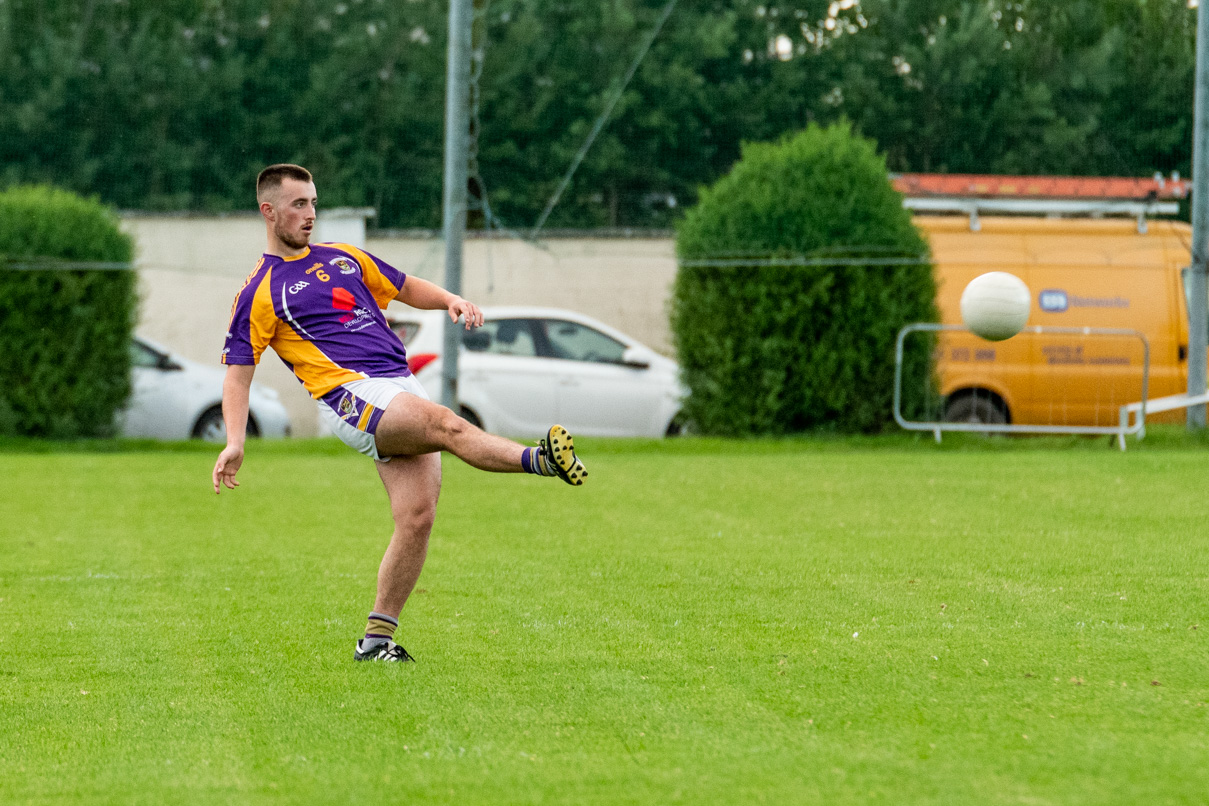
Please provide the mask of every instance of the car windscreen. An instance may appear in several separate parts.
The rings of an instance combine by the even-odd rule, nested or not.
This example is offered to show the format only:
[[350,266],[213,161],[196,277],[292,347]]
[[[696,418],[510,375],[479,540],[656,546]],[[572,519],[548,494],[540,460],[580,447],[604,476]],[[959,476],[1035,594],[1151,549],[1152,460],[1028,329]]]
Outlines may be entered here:
[[418,333],[421,327],[419,322],[408,320],[393,320],[389,323],[391,328],[405,345],[409,345]]
[[130,344],[130,350],[131,366],[136,367],[144,367],[153,368],[158,367],[162,358],[160,354],[141,343],[133,340]]

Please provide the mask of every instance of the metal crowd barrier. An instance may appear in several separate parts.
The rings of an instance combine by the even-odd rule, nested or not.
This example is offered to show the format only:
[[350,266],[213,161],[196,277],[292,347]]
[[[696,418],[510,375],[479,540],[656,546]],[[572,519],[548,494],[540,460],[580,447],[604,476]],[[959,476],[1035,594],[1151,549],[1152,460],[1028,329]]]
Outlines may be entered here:
[[[1143,435],[1146,412],[1153,409],[1148,405],[1150,350],[1148,341],[1143,333],[1132,329],[1098,328],[1085,327],[1081,328],[1034,326],[1023,328],[1021,334],[1133,337],[1142,345],[1143,356],[1140,401],[1120,406],[1118,424],[1109,426],[1091,425],[989,423],[930,421],[914,421],[906,419],[902,412],[902,397],[904,342],[909,334],[921,332],[971,332],[965,326],[928,323],[912,323],[900,329],[896,341],[895,383],[893,401],[893,415],[897,423],[906,430],[932,432],[937,442],[941,441],[943,432],[972,432],[977,433],[1115,435],[1121,448],[1125,449],[1125,435]],[[1135,422],[1129,423],[1128,413],[1136,414]],[[1182,405],[1195,405],[1194,401]]]

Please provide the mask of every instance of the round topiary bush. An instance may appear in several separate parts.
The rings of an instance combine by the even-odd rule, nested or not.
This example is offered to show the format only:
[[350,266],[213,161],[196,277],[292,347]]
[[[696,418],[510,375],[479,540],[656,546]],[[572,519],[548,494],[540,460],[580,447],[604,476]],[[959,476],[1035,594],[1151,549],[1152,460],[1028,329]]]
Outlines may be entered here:
[[132,240],[119,229],[116,217],[97,201],[45,186],[19,186],[0,193],[0,356],[0,434],[61,438],[111,435],[115,427],[115,414],[130,394],[130,344],[136,309],[135,273],[127,269],[91,270],[65,268],[63,264],[96,263],[129,264],[133,254]]
[[[872,142],[854,135],[847,124],[815,126],[772,144],[746,144],[733,171],[702,193],[698,204],[686,214],[677,229],[678,270],[671,307],[672,333],[690,396],[683,415],[703,433],[725,435],[780,434],[825,428],[849,432],[874,432],[892,421],[895,336],[903,324],[936,320],[935,285],[927,246],[890,183],[885,165]],[[931,346],[915,338],[904,377],[924,377]],[[907,399],[904,407],[911,412],[921,401]]]

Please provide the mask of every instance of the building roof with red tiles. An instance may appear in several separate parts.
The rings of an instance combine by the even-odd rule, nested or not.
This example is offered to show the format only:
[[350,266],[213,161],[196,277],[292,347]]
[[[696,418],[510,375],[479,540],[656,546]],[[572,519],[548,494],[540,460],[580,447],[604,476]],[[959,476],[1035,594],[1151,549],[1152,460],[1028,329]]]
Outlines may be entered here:
[[902,173],[890,175],[894,188],[908,197],[948,197],[1054,199],[1109,199],[1132,200],[1183,199],[1189,196],[1190,183],[1174,175],[1170,177],[1157,176],[1147,179],[1120,177],[1021,176],[995,175]]

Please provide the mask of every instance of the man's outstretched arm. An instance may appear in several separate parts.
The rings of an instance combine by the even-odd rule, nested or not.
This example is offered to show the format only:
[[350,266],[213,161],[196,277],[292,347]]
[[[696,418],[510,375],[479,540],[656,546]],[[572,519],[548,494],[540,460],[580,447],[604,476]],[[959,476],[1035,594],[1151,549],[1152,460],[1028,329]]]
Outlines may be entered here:
[[446,309],[455,324],[460,316],[464,316],[466,329],[481,326],[483,322],[483,314],[478,307],[466,300],[428,281],[409,275],[395,298],[411,307],[424,310],[435,310]]
[[223,398],[222,407],[227,436],[227,444],[217,459],[212,478],[215,494],[220,493],[220,484],[225,484],[230,490],[240,485],[234,478],[243,461],[249,406],[249,392],[256,365],[228,365],[223,387]]

